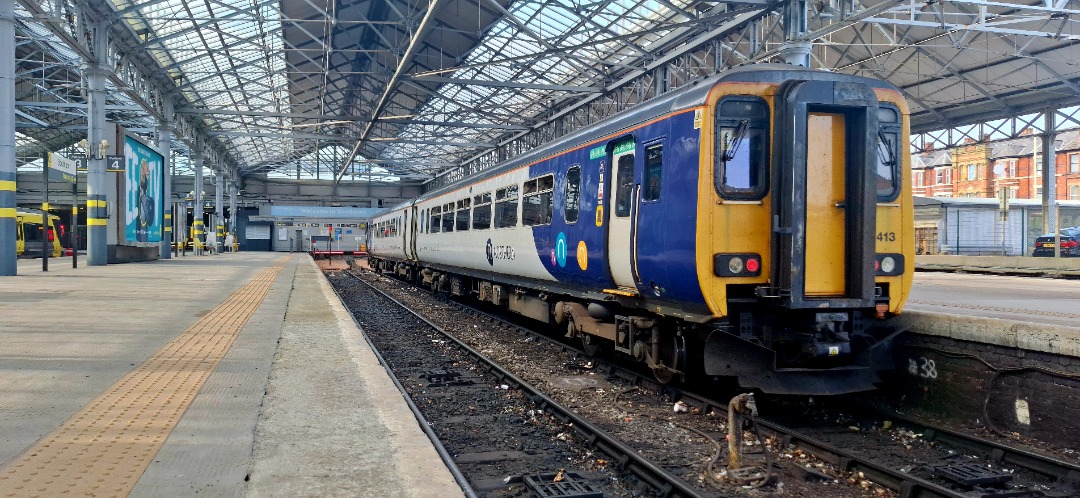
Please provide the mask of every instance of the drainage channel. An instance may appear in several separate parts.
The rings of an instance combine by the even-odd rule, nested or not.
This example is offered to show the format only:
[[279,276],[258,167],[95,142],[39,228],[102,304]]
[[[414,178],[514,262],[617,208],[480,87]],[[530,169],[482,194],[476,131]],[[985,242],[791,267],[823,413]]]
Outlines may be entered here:
[[700,490],[641,456],[638,452],[493,362],[405,305],[351,273],[330,274],[330,281],[368,339],[383,365],[387,367],[435,445],[468,496],[500,497],[505,496],[584,497],[616,496],[719,497],[718,493]]

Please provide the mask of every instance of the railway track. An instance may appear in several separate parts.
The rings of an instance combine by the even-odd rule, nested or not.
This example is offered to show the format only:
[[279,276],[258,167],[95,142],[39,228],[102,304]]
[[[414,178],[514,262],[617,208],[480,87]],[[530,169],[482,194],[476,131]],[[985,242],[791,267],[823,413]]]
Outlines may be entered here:
[[[868,430],[852,425],[816,427],[801,427],[768,420],[767,415],[756,419],[771,438],[779,442],[776,446],[779,450],[809,453],[830,464],[834,476],[811,469],[804,472],[804,478],[824,480],[831,477],[861,486],[863,480],[874,481],[902,497],[963,497],[1078,496],[1080,492],[1080,466],[995,442],[904,419],[894,414],[868,413],[863,416],[884,420],[880,430]],[[723,412],[727,402],[674,386],[661,386],[653,382],[647,374],[600,362],[598,369],[646,389],[654,389],[670,401],[681,401],[700,413]],[[539,335],[576,354],[585,354],[576,347]],[[490,320],[502,319],[470,307],[465,307],[469,312]],[[849,399],[852,407],[860,403]],[[883,456],[899,451],[899,455]],[[914,456],[903,453],[919,453]]]
[[[374,308],[361,312],[360,323],[382,363],[390,368],[420,419],[467,496],[518,496],[530,490],[535,496],[655,496],[696,498],[725,496],[717,492],[708,492],[695,487],[641,456],[638,452],[548,396],[534,386],[506,370],[404,304],[350,273],[348,278],[368,288],[380,301]],[[420,337],[419,343],[435,345],[419,352],[409,348],[407,336]],[[339,289],[339,295],[355,314],[355,299]],[[509,419],[513,426],[508,431],[495,429],[501,419]],[[513,445],[499,444],[504,437],[515,440]],[[641,494],[642,484],[652,491]],[[604,458],[591,456],[602,451]],[[502,437],[487,437],[500,432]],[[522,401],[533,406],[525,409]],[[589,467],[585,462],[600,463]]]

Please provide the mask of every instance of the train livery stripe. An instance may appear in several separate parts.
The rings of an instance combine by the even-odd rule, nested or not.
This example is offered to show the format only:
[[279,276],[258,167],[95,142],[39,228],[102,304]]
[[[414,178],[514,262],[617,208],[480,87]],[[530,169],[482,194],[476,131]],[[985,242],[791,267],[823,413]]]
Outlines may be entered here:
[[284,257],[260,273],[206,315],[54,431],[0,470],[0,488],[15,495],[62,496],[127,496],[145,471],[207,379],[230,348],[237,335],[264,299],[289,257]]

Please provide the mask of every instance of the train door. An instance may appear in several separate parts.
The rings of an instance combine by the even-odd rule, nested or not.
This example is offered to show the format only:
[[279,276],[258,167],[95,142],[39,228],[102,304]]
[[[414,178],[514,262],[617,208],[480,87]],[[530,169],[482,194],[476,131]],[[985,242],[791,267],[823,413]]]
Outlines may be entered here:
[[607,251],[609,271],[615,284],[621,288],[636,289],[636,280],[634,276],[634,250],[635,246],[633,220],[636,211],[635,207],[637,190],[635,182],[636,146],[633,138],[616,143],[612,152],[610,192]]
[[877,133],[877,99],[872,89],[865,84],[810,80],[784,83],[777,94],[775,123],[791,123],[774,134],[773,178],[774,236],[772,279],[788,307],[804,309],[874,307],[874,293],[874,262],[876,215],[875,149]]
[[417,242],[417,236],[419,221],[418,208],[415,204],[407,208],[407,212],[411,212],[410,221],[407,225],[405,238],[406,246],[406,259],[416,260],[418,259],[416,246]]
[[836,256],[846,254],[846,236],[845,115],[836,113],[808,112],[806,167],[806,252],[805,256],[807,276],[805,284],[805,295],[810,296],[841,296],[845,293],[846,271],[844,259]]

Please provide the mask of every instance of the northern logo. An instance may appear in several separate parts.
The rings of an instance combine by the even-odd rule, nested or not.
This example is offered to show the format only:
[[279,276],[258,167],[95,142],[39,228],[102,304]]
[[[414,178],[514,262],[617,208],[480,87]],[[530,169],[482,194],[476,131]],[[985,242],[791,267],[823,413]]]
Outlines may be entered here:
[[515,251],[512,246],[504,245],[494,245],[489,238],[486,245],[486,254],[489,265],[493,265],[495,260],[516,260],[516,255]]

